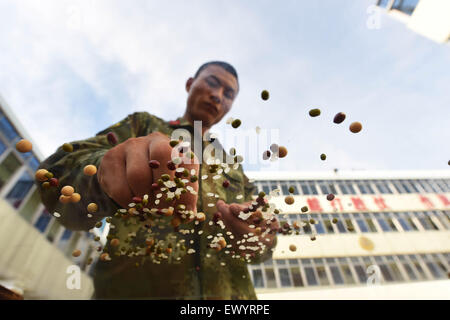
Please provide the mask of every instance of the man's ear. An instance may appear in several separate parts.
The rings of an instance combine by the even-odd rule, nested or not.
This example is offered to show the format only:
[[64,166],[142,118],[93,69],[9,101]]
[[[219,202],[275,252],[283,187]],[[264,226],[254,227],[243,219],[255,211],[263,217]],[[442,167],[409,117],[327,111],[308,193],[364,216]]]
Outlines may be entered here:
[[186,91],[189,92],[192,84],[194,80],[191,76],[186,82]]

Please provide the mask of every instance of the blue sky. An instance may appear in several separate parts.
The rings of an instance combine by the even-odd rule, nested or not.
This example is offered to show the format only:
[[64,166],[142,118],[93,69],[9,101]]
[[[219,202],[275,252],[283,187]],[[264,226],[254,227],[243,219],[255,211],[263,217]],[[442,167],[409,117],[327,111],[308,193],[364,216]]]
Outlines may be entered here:
[[[369,29],[366,24],[370,16],[366,9],[376,1],[285,1],[281,2],[269,1],[170,1],[135,1],[132,6],[128,3],[116,1],[17,1],[1,0],[0,5],[0,92],[15,112],[44,155],[49,156],[61,143],[89,137],[134,111],[147,111],[167,120],[183,115],[186,99],[185,82],[204,61],[223,60],[233,63],[239,74],[241,89],[229,116],[243,120],[241,130],[252,130],[256,127],[279,130],[279,143],[288,147],[289,156],[276,163],[276,170],[311,170],[354,169],[383,170],[448,169],[450,132],[448,123],[450,118],[450,46],[435,43],[415,33],[399,22],[382,13],[379,29]],[[363,131],[356,135],[349,132],[348,126],[353,120],[363,123]],[[332,123],[333,114],[341,111],[347,114],[347,120],[339,126]],[[323,114],[317,118],[309,118],[309,108],[320,108]],[[227,117],[211,131],[223,134]],[[271,96],[267,102],[260,99],[260,91],[268,89]],[[329,156],[325,162],[319,159],[321,152]],[[274,166],[264,165],[263,169],[272,170]],[[261,167],[246,165],[247,170]]]

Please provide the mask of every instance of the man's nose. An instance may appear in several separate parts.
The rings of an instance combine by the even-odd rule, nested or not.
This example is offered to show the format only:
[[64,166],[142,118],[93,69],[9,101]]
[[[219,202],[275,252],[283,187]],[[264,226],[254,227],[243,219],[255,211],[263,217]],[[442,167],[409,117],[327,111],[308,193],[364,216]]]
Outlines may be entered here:
[[216,94],[212,94],[211,97],[212,101],[217,104],[220,104],[221,100],[220,99]]

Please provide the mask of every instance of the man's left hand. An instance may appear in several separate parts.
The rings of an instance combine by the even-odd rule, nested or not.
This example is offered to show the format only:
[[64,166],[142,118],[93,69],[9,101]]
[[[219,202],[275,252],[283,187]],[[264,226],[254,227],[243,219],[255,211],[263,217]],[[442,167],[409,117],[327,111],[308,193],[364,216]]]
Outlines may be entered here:
[[[239,218],[239,213],[247,209],[251,206],[251,202],[240,204],[235,203],[231,204],[226,204],[223,200],[219,200],[216,204],[216,208],[218,209],[218,218],[223,221],[226,227],[234,236],[233,243],[232,241],[233,249],[237,252],[243,252],[243,250],[239,250],[236,242],[243,239],[245,234],[253,233],[256,236],[256,227],[260,227],[263,234],[265,229],[274,230],[278,230],[279,226],[278,220],[276,219],[269,224],[264,219],[253,212],[252,216],[245,220]],[[263,236],[259,236],[259,241],[255,242],[255,246],[259,242],[261,242],[270,248],[272,245],[276,235],[276,232],[270,232]],[[245,249],[244,253],[249,253],[251,252]],[[254,225],[255,228],[250,228],[249,225]]]

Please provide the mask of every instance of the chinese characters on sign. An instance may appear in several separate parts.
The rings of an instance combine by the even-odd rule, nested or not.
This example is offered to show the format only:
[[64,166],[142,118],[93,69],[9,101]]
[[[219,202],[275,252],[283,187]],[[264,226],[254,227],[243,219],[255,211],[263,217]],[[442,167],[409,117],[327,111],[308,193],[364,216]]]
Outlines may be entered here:
[[[332,201],[328,201],[325,196],[297,196],[296,203],[308,206],[310,212],[320,213],[335,212],[368,212],[391,211],[403,211],[450,210],[450,196],[447,194],[429,194],[425,195],[419,194],[402,194],[400,195],[351,195],[336,196]],[[291,206],[285,206],[282,211],[289,212],[295,212],[298,208]]]

